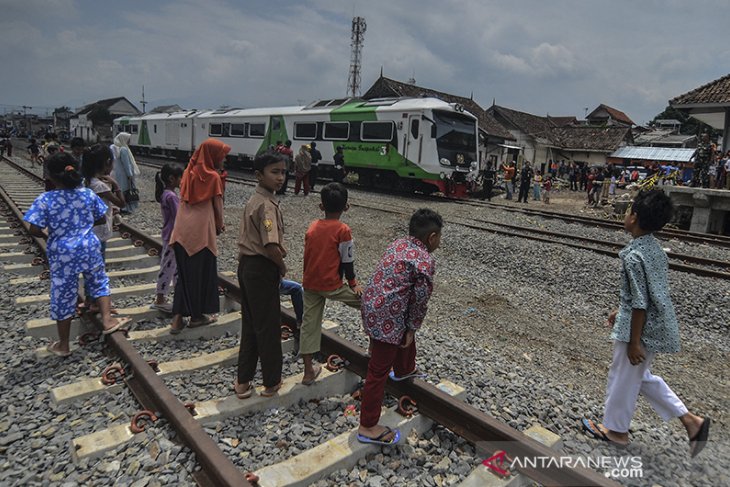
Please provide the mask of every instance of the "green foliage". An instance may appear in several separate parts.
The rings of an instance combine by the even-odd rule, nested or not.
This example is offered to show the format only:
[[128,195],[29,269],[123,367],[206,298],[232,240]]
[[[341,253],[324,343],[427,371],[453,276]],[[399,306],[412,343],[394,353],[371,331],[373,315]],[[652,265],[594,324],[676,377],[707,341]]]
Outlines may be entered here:
[[714,140],[721,133],[708,125],[692,117],[685,112],[670,106],[667,106],[664,111],[655,116],[650,124],[652,124],[659,119],[674,119],[681,122],[680,133],[686,135],[699,135],[705,132],[709,133]]
[[105,125],[111,125],[113,122],[113,117],[107,108],[99,104],[95,104],[87,114],[87,118],[93,122],[94,126]]

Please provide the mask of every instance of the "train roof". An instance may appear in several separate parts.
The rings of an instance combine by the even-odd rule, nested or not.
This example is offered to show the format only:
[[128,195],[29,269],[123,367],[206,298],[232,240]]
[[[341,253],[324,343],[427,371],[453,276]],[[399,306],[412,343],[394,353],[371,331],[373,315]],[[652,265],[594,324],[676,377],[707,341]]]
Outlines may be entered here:
[[125,116],[115,120],[159,120],[180,119],[193,117],[200,118],[239,117],[264,117],[272,115],[311,115],[328,114],[335,110],[344,113],[351,111],[395,111],[433,109],[456,110],[474,116],[456,104],[446,102],[437,98],[420,97],[418,98],[379,98],[367,100],[348,98],[325,100],[320,100],[305,106],[296,106],[249,108],[233,108],[213,110],[191,110],[171,113],[153,114],[147,114],[135,117]]

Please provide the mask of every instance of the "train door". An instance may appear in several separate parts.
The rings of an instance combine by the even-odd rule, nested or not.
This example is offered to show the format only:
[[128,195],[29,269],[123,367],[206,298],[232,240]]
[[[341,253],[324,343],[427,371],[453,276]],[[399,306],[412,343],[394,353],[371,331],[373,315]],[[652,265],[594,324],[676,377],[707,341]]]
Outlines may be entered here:
[[403,153],[405,159],[417,164],[421,162],[421,156],[423,140],[422,136],[421,115],[409,115],[408,122],[407,133],[406,133]]

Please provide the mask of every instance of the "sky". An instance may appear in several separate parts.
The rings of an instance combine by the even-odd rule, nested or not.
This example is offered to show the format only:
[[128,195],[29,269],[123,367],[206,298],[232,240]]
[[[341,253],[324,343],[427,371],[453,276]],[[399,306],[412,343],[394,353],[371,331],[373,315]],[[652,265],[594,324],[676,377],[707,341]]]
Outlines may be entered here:
[[148,110],[158,105],[175,104],[190,108],[289,106],[346,95],[350,57],[350,29],[353,15],[363,16],[367,23],[362,54],[362,93],[375,82],[380,73],[402,82],[414,77],[418,85],[475,99],[485,109],[493,103],[539,115],[582,117],[603,102],[626,113],[635,123],[645,124],[666,107],[669,99],[730,73],[730,49],[727,33],[730,5],[726,0],[511,0],[306,0],[301,2],[270,0],[124,0],[0,0],[0,114],[27,104],[38,114],[63,105],[77,108],[102,98],[125,96],[139,108],[143,84]]

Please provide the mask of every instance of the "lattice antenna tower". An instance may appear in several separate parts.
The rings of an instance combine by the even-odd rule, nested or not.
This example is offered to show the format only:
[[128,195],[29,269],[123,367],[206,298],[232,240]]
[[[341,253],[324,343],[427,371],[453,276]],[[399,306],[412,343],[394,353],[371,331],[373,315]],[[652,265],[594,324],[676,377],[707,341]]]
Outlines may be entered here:
[[351,42],[351,61],[348,79],[348,96],[356,97],[360,95],[361,72],[361,68],[362,48],[364,40],[364,36],[366,29],[366,23],[363,17],[355,16],[352,21]]
[[142,85],[142,99],[140,102],[140,103],[142,106],[142,110],[143,114],[146,113],[146,106],[148,102],[145,100],[144,85]]

